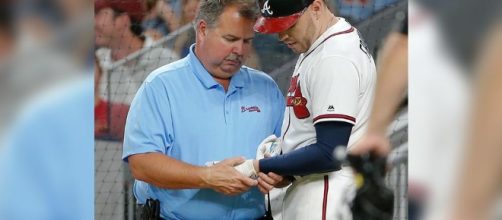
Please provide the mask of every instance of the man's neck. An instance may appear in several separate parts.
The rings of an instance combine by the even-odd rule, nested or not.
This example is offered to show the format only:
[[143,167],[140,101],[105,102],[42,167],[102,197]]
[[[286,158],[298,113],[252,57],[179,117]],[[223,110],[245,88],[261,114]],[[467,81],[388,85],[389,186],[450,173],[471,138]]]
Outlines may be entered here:
[[212,74],[213,79],[217,82],[224,88],[225,92],[229,91],[228,90],[228,89],[230,82],[231,78],[220,78],[216,77],[213,75]]
[[140,38],[136,36],[131,33],[127,34],[124,34],[118,41],[112,42],[112,44],[110,47],[112,52],[111,53],[111,57],[113,61],[116,61],[122,59],[135,52],[139,50],[143,47],[143,40]]
[[197,42],[194,49],[194,53],[197,58],[215,81],[221,85],[225,89],[223,90],[228,91],[228,89],[230,82],[231,78],[221,78],[217,77],[214,75],[205,67],[204,62],[200,57],[199,54],[199,52],[200,54],[202,49],[198,47],[198,46]]
[[331,27],[336,24],[339,20],[339,18],[338,18],[331,13],[328,13],[325,17],[321,18],[321,22],[319,23],[319,27],[318,31],[315,36],[313,42],[319,38],[320,37]]

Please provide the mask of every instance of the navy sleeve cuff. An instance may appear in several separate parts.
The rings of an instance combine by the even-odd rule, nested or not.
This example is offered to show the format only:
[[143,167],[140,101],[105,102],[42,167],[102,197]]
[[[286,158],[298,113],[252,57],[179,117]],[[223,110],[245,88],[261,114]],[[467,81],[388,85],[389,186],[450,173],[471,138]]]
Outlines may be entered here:
[[339,170],[341,165],[340,161],[334,158],[333,152],[336,147],[341,145],[345,147],[347,146],[353,125],[346,122],[335,121],[331,122],[320,122],[315,125],[317,142],[302,148],[289,152],[285,154],[270,158],[266,158],[259,161],[260,171],[265,173],[272,172],[282,175],[288,175],[292,176],[297,175],[301,176],[316,173],[321,173]]

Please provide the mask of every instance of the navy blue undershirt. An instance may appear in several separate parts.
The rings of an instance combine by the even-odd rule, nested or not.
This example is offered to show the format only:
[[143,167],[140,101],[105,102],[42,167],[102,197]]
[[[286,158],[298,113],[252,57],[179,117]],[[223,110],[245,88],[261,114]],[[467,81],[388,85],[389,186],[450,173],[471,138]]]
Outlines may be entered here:
[[259,165],[260,171],[265,173],[272,172],[285,176],[301,176],[316,173],[321,173],[339,170],[341,166],[341,162],[334,158],[333,151],[339,145],[347,146],[353,125],[349,123],[336,121],[337,122],[322,122],[315,124],[317,142],[302,148],[274,157],[263,159],[259,161]]

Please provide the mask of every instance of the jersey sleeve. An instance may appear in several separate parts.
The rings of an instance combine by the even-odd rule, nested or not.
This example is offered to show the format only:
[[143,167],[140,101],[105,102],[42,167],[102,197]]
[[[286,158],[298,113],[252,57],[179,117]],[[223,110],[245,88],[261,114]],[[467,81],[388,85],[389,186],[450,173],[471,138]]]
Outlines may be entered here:
[[122,158],[126,163],[128,157],[135,154],[154,152],[166,153],[168,148],[172,145],[173,140],[172,127],[171,110],[168,96],[160,80],[153,80],[149,82],[145,82],[138,91],[131,105],[127,118],[124,136],[123,153]]
[[359,96],[359,78],[357,70],[353,63],[344,57],[334,56],[323,58],[313,69],[308,82],[310,90],[309,92],[311,96],[313,113],[313,124],[326,121],[340,121],[355,124],[356,120],[357,107]]

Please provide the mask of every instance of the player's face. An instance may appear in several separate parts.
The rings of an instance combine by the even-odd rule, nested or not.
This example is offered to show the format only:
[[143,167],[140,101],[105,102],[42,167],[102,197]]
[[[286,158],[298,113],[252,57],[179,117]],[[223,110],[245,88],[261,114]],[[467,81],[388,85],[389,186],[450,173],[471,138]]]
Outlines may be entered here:
[[315,32],[313,22],[309,13],[310,13],[308,8],[302,15],[294,25],[288,29],[278,34],[279,39],[284,43],[297,54],[306,52],[311,46],[315,39],[312,39]]
[[253,29],[254,21],[245,18],[240,15],[237,8],[232,6],[226,8],[219,18],[215,27],[201,29],[200,24],[198,30],[198,44],[200,44],[200,51],[197,51],[199,58],[204,64],[205,68],[215,77],[225,79],[229,78],[240,69],[251,51],[251,42],[254,37],[254,33]]
[[114,38],[116,34],[116,25],[114,11],[110,8],[104,8],[100,10],[99,10],[95,16],[94,31],[95,29],[95,42],[97,46],[102,46],[107,47]]

